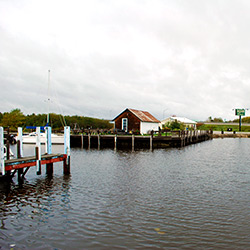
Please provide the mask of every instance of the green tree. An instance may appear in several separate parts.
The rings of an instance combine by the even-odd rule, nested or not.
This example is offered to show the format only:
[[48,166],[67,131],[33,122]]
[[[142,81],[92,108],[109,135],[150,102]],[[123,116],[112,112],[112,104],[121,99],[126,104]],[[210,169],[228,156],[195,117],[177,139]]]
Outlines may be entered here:
[[209,116],[206,121],[209,122],[213,122],[213,120],[212,116]]
[[223,122],[223,119],[221,118],[214,118],[213,121],[216,122]]
[[3,119],[2,117],[1,125],[4,127],[10,127],[10,130],[17,130],[18,127],[22,127],[25,123],[25,115],[22,113],[20,109],[13,109],[9,114],[8,112],[3,114]]
[[250,123],[250,117],[244,117],[243,119],[242,117],[242,122],[245,123]]
[[172,130],[183,130],[184,129],[184,125],[176,120],[175,120],[171,122],[169,122],[166,124],[164,125],[167,127],[171,129]]

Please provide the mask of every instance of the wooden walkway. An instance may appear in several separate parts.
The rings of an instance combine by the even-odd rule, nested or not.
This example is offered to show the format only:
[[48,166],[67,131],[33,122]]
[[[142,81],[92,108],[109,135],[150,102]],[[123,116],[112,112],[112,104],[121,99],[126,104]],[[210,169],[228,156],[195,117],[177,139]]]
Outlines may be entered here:
[[[35,156],[30,156],[32,157],[26,157],[15,159],[10,159],[5,161],[5,170],[8,171],[35,166],[36,166],[37,162],[37,160]],[[57,162],[63,162],[67,159],[67,155],[65,154],[43,154],[45,155],[41,155],[41,165],[54,163]]]
[[17,159],[10,159],[9,142],[8,140],[6,146],[7,154],[4,153],[5,148],[4,143],[4,131],[3,127],[0,127],[0,172],[1,180],[7,179],[8,180],[12,179],[15,175],[16,171],[18,175],[18,180],[19,184],[22,184],[25,175],[31,167],[36,166],[37,175],[40,175],[42,171],[42,165],[46,165],[46,175],[53,175],[53,163],[59,162],[63,162],[63,170],[64,174],[70,174],[70,127],[66,126],[64,129],[64,153],[52,153],[51,127],[46,127],[46,131],[45,136],[46,136],[45,147],[45,154],[41,155],[41,138],[40,127],[36,127],[35,146],[35,156],[23,156],[23,146],[22,129],[20,126],[18,129],[17,152]]
[[68,174],[70,173],[70,169],[69,158],[66,154],[43,154],[45,155],[41,155],[41,160],[38,160],[36,156],[25,157],[14,159],[5,160],[5,172],[4,176],[0,171],[0,176],[8,181],[12,179],[15,175],[17,173],[18,182],[21,186],[22,185],[25,175],[31,167],[37,167],[37,175],[41,175],[42,170],[41,165],[46,165],[46,174],[48,175],[52,175],[53,173],[53,163],[59,162],[63,162],[63,172],[64,174]]

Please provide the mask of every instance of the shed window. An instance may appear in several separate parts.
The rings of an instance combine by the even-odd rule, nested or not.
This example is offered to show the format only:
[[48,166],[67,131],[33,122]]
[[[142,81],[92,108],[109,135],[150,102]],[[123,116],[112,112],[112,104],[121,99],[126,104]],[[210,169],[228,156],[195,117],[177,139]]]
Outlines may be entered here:
[[123,129],[126,133],[128,130],[128,118],[122,118],[122,131]]

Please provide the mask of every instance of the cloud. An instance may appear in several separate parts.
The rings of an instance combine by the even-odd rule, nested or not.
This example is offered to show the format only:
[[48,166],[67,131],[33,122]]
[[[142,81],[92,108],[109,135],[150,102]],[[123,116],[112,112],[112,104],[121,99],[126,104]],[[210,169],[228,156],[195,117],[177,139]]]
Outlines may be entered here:
[[4,1],[0,1],[0,77],[1,91],[0,96],[1,112],[9,111],[14,108],[20,108],[25,113],[47,113],[48,83],[48,70],[51,69],[51,93],[53,101],[50,106],[52,112],[61,112],[65,114],[89,116],[112,119],[126,107],[147,110],[159,119],[173,114],[203,121],[210,116],[231,119],[235,118],[232,108],[249,108],[248,93],[250,89],[248,64],[250,59],[249,48],[250,36],[248,32],[250,2],[245,0],[237,1],[209,1],[199,0],[183,1],[158,0],[154,1],[144,0],[104,0],[82,1],[74,0],[32,1],[28,0]]

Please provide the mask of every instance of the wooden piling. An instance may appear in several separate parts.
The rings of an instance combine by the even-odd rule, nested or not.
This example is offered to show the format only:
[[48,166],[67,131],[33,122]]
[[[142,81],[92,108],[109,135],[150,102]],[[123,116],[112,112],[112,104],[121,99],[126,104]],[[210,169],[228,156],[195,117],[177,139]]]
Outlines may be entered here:
[[6,159],[9,160],[10,158],[10,148],[9,139],[7,139],[6,144],[6,152],[7,150],[6,155]]
[[84,140],[83,133],[81,135],[81,148],[83,148],[84,144]]
[[21,185],[23,184],[23,168],[19,168],[21,169],[18,169],[18,184]]
[[41,146],[40,131],[40,127],[36,127],[36,149],[35,147],[36,158],[37,162],[36,160],[37,170],[37,175],[41,175]]
[[3,127],[0,127],[0,166],[2,175],[5,175],[5,167],[4,152],[4,131]]
[[39,160],[41,156],[40,155],[39,151],[39,147],[35,147],[35,151],[36,161],[37,171],[37,175],[41,175],[41,161]]
[[114,139],[114,150],[117,150],[117,134],[115,134]]
[[100,150],[100,134],[98,132],[98,150]]
[[50,154],[52,153],[52,148],[51,133],[51,127],[49,126],[45,128],[45,133],[46,137],[45,144],[45,153]]
[[18,139],[17,144],[17,158],[21,158],[21,151],[20,146],[20,142]]
[[[45,128],[46,137],[45,144],[45,153],[50,154],[52,153],[52,147],[51,132],[52,130],[50,126],[49,126]],[[50,163],[46,164],[46,174],[49,175],[53,175],[53,163]]]
[[71,127],[68,126],[64,127],[64,152],[67,156],[67,157],[64,161],[64,174],[70,174],[70,128]]
[[63,162],[63,173],[66,174],[70,174],[70,156],[66,158]]
[[150,140],[150,151],[153,151],[153,133],[151,133]]
[[89,131],[88,138],[88,149],[92,148],[91,147],[91,133]]
[[49,175],[53,175],[53,163],[50,163],[46,164],[46,174]]
[[18,127],[18,131],[17,144],[18,142],[17,151],[17,157],[19,158],[23,157],[23,140],[22,135],[23,137],[22,127]]
[[135,136],[136,135],[132,134],[132,150],[134,153],[135,140]]

